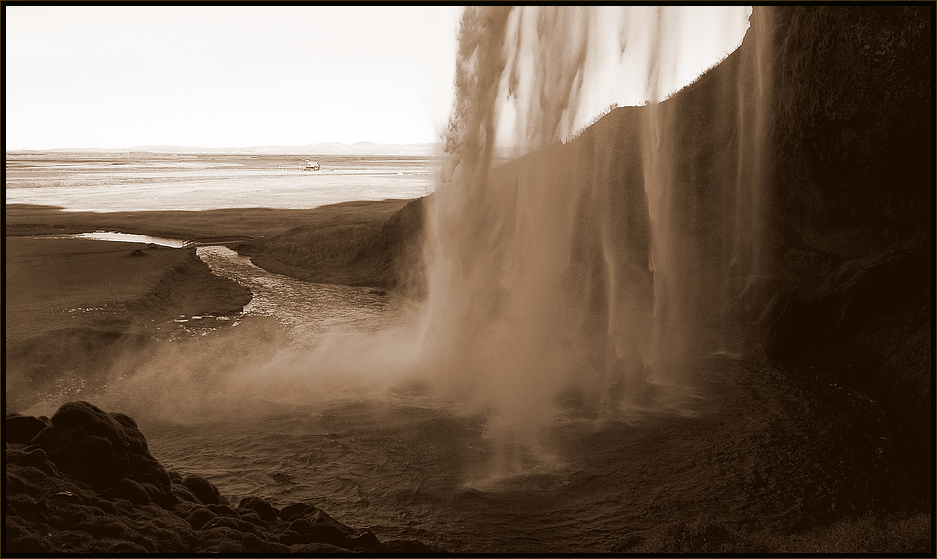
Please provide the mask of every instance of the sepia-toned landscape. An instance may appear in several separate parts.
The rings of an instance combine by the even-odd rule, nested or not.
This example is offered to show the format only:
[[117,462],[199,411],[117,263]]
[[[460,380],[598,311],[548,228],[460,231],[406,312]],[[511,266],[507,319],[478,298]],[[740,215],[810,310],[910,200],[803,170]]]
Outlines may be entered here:
[[[389,554],[489,553],[933,554],[933,5],[756,6],[740,47],[674,95],[639,106],[614,106],[580,130],[571,126],[590,44],[576,33],[589,10],[467,8],[461,23],[454,109],[441,146],[296,149],[8,150],[5,155],[5,555],[58,553]],[[520,104],[516,125],[530,149],[511,158],[494,142],[504,99]],[[524,35],[523,17],[539,23],[534,39]]]

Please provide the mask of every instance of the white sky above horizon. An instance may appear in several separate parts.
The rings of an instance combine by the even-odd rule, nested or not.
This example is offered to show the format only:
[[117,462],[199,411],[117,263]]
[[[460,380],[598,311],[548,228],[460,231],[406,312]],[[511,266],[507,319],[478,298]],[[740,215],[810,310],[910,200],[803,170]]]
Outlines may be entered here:
[[[5,6],[6,149],[119,148],[153,145],[220,147],[310,144],[328,142],[422,143],[439,141],[451,111],[460,6],[34,6]],[[669,33],[680,54],[663,89],[670,92],[682,87],[738,46],[745,31],[750,7],[697,7],[668,20],[679,29]],[[645,84],[615,83],[596,85],[597,95],[582,110],[597,112],[615,100],[619,105],[643,103]]]

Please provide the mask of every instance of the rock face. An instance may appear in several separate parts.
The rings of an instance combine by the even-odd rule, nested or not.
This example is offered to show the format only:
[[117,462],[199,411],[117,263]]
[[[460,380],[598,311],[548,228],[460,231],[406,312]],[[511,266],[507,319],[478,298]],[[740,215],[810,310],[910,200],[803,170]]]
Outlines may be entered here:
[[[120,413],[108,413],[87,402],[71,402],[62,406],[50,421],[18,415],[6,417],[7,432],[16,435],[7,439],[5,451],[5,550],[10,553],[342,553],[353,552],[412,553],[441,552],[420,542],[401,540],[382,542],[369,530],[357,530],[339,522],[312,504],[294,503],[279,510],[258,496],[246,497],[234,508],[212,483],[199,476],[167,472],[148,451],[146,441],[133,419]],[[32,440],[23,439],[35,430]]]
[[53,415],[50,425],[38,433],[32,440],[32,444],[45,452],[49,459],[61,472],[99,492],[142,500],[154,499],[164,504],[172,502],[168,474],[149,452],[144,437],[131,417],[121,414],[109,414],[86,402],[68,402]]
[[6,429],[6,442],[13,444],[27,444],[41,431],[51,424],[48,419],[44,417],[40,418],[13,413],[7,415],[5,423]]
[[930,502],[932,447],[932,382],[932,156],[932,18],[930,6],[777,7],[770,8],[774,31],[773,88],[769,196],[770,271],[776,303],[766,317],[767,334],[765,353],[775,366],[799,378],[835,405],[850,405],[858,416],[876,416],[887,444],[883,457],[891,474],[878,487],[886,507],[900,508]]

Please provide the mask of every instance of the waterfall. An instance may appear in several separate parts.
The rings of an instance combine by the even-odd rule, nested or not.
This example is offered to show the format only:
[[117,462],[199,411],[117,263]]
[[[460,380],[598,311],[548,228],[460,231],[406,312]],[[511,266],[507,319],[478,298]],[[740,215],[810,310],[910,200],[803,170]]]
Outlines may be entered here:
[[[750,317],[755,282],[761,276],[760,233],[766,112],[768,97],[765,13],[758,11],[744,45],[699,80],[717,81],[715,88],[688,87],[667,99],[666,79],[678,63],[680,22],[693,14],[664,9],[579,7],[467,8],[461,23],[454,108],[445,137],[446,161],[429,215],[426,247],[428,298],[421,326],[425,367],[438,391],[462,400],[514,434],[537,435],[565,400],[609,413],[636,403],[663,386],[693,386],[692,358],[706,352],[737,350],[732,333]],[[645,85],[646,105],[617,107],[579,133],[576,128],[596,105],[592,84],[601,83],[609,61],[633,51],[648,56],[645,75],[629,76]],[[506,164],[493,165],[505,149],[521,156]],[[618,41],[599,40],[617,35]]]

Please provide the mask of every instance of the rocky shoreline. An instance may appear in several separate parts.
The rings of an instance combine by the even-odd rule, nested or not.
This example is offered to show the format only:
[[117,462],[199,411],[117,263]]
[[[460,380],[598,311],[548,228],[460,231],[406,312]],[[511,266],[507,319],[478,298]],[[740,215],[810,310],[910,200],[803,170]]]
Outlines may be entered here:
[[66,402],[51,418],[9,414],[5,418],[5,553],[400,553],[441,553],[439,549],[411,540],[380,541],[371,530],[348,527],[311,503],[292,503],[278,510],[260,496],[250,495],[237,500],[221,494],[213,484],[199,475],[166,470],[149,452],[146,439],[132,418],[121,413],[108,413],[86,401]]

